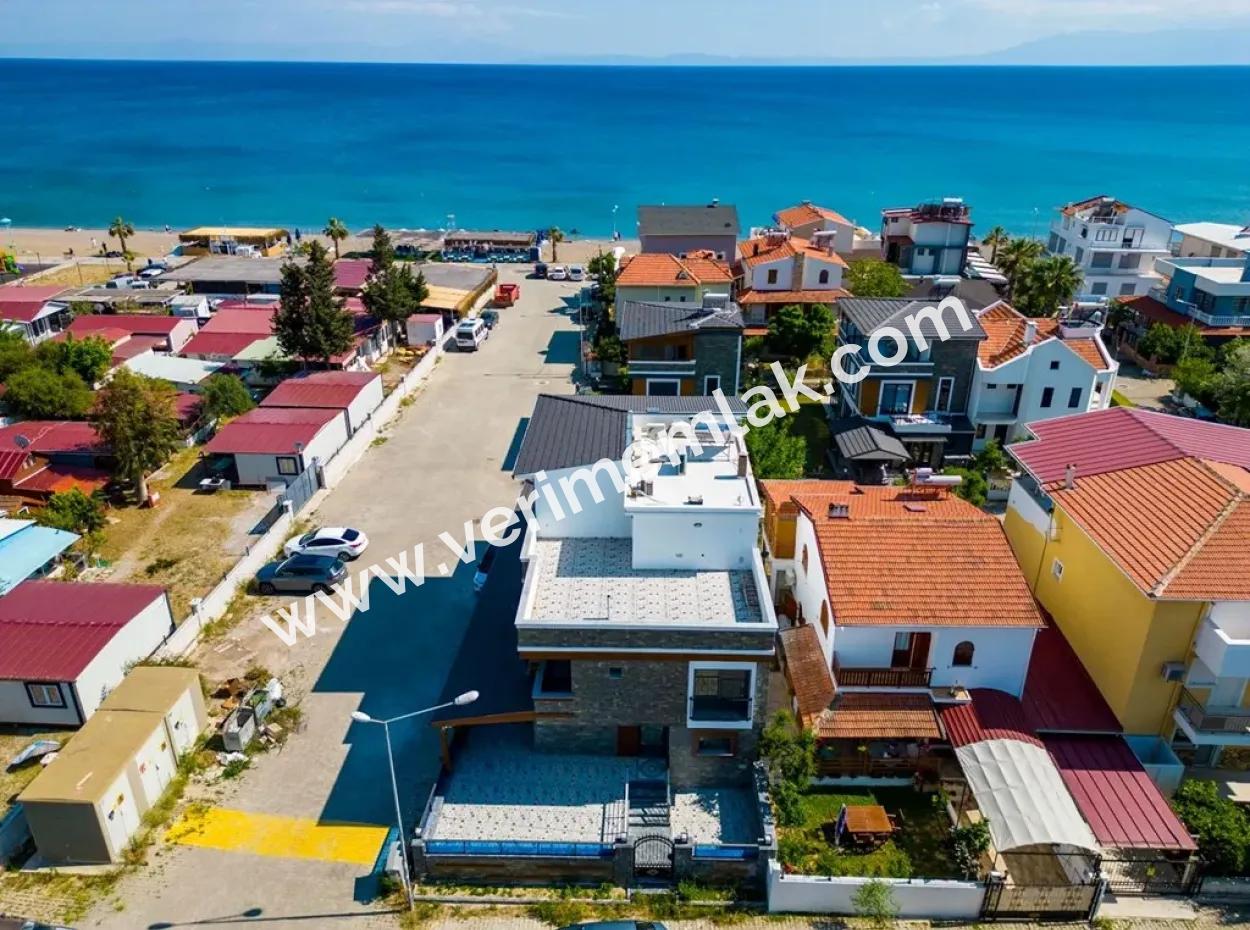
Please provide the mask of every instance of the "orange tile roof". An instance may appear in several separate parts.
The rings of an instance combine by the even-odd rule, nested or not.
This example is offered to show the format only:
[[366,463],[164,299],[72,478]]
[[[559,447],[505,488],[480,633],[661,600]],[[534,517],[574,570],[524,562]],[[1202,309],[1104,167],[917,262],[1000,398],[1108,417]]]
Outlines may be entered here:
[[835,691],[831,670],[826,663],[818,634],[814,626],[804,625],[783,630],[779,634],[779,640],[784,658],[786,675],[796,699],[800,717],[818,714],[829,706]]
[[836,253],[812,244],[809,240],[793,236],[789,236],[783,240],[770,242],[767,235],[739,242],[738,249],[742,262],[749,267],[764,263],[790,259],[801,253],[808,257],[843,267],[847,267],[847,262]]
[[[1004,302],[998,302],[980,312],[977,317],[988,337],[978,345],[978,359],[984,367],[995,368],[1025,353],[1024,333],[1030,319]],[[1062,339],[1059,321],[1051,318],[1034,318],[1037,329],[1035,343],[1059,337],[1067,348],[1098,371],[1106,370],[1110,365],[1098,345],[1098,337]]]
[[777,212],[775,216],[777,221],[787,227],[794,227],[827,220],[849,226],[853,225],[845,217],[833,210],[807,202]]
[[706,283],[726,283],[734,280],[728,266],[714,260],[700,257],[681,259],[674,255],[663,253],[643,253],[627,258],[616,280],[617,286],[647,286],[694,287]]
[[[844,626],[896,625],[1042,627],[1043,621],[998,520],[955,495],[941,490],[864,486],[852,482],[812,480],[785,489],[813,525],[835,622]],[[845,506],[845,516],[830,516],[830,505]],[[780,490],[775,484],[764,492],[774,499]]]
[[740,292],[735,301],[741,306],[764,304],[807,304],[818,303],[830,305],[840,299],[852,296],[850,292],[841,288],[833,288],[826,290],[770,291],[749,290]]
[[842,692],[830,709],[824,711],[814,722],[813,729],[817,739],[942,739],[943,735],[934,707],[928,694],[877,692]]

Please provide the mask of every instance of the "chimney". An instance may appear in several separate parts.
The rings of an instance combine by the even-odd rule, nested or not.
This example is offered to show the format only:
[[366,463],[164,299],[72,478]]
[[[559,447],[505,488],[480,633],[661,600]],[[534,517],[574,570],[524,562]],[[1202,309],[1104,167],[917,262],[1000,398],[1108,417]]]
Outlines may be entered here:
[[1070,463],[1065,467],[1064,487],[1069,490],[1075,489],[1076,485],[1075,481],[1076,477],[1076,464]]
[[1029,346],[1033,344],[1036,339],[1037,333],[1037,322],[1029,319],[1026,323],[1023,338],[1023,342],[1025,346]]
[[737,477],[743,478],[747,477],[748,457],[744,453],[739,452],[737,456]]

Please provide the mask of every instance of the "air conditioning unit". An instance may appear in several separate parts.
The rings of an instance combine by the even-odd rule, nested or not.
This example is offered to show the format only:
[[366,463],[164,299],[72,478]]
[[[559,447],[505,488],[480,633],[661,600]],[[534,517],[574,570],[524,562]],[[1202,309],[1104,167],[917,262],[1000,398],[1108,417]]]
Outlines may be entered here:
[[1179,661],[1171,661],[1162,663],[1161,670],[1162,679],[1168,682],[1180,682],[1184,680],[1186,672],[1186,663]]

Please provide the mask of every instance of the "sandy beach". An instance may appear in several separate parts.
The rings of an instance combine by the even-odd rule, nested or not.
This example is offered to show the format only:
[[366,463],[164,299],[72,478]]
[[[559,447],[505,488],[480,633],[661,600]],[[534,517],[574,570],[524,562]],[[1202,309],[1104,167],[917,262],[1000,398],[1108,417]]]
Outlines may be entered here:
[[[95,228],[61,229],[14,227],[0,232],[0,249],[16,253],[19,262],[36,262],[40,264],[52,264],[72,258],[89,258],[99,255],[101,243],[110,251],[119,247],[116,238],[109,238],[106,229]],[[557,248],[560,262],[584,262],[600,251],[608,251],[617,246],[623,247],[631,254],[638,250],[638,240],[580,239],[562,241]],[[177,231],[169,232],[139,229],[127,242],[128,248],[139,258],[166,256],[177,246]],[[371,238],[351,236],[340,244],[341,252],[366,251],[371,247]],[[304,241],[315,237],[332,249],[332,245],[325,237],[304,234]],[[543,259],[550,259],[550,243],[543,248]]]

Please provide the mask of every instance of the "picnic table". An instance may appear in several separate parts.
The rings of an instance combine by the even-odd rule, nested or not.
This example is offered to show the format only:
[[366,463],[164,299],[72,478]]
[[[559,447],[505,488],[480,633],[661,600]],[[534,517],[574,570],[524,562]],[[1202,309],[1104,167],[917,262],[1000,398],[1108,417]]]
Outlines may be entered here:
[[894,827],[885,808],[879,805],[848,805],[845,810],[844,830],[854,843],[871,845],[881,843],[888,839],[894,831]]

